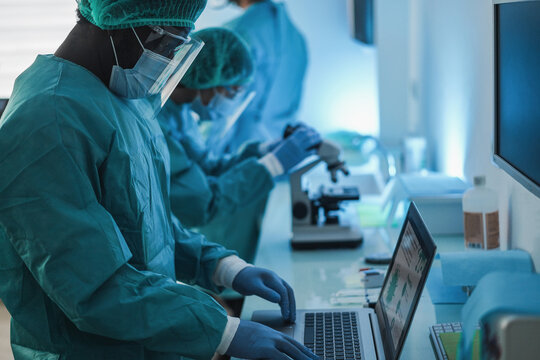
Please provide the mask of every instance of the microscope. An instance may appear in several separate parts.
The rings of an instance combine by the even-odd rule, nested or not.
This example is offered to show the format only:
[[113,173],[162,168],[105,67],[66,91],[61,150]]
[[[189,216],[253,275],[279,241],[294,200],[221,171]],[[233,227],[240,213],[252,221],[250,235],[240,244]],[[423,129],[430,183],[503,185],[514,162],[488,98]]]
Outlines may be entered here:
[[360,197],[358,188],[354,186],[328,186],[322,185],[314,194],[310,195],[307,189],[302,188],[302,176],[322,162],[326,164],[332,183],[337,183],[339,171],[348,176],[349,172],[344,162],[340,160],[341,149],[338,145],[328,140],[323,140],[318,148],[317,157],[310,162],[301,164],[290,176],[290,183],[292,206],[292,214],[293,222],[292,226],[293,236],[290,243],[294,249],[306,249],[346,247],[353,248],[361,244],[362,240],[362,235],[354,221],[355,216],[347,218],[340,204],[346,201],[358,201]]

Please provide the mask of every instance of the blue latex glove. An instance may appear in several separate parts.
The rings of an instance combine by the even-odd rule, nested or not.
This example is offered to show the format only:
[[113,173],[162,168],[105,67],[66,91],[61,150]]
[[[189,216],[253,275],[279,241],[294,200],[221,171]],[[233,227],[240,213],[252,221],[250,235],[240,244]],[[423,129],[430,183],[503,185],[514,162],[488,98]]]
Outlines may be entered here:
[[284,360],[290,358],[294,360],[315,360],[319,358],[304,346],[292,338],[261,324],[251,321],[241,320],[235,335],[225,354],[233,357],[245,359],[269,359]]
[[255,295],[274,303],[278,303],[281,309],[281,313],[284,320],[293,323],[296,318],[296,306],[293,289],[288,284],[276,274],[272,271],[257,267],[250,267],[245,268],[238,273],[234,279],[232,285],[233,289],[244,295]]
[[261,156],[267,155],[266,154],[270,152],[271,152],[277,148],[282,142],[283,141],[280,137],[279,139],[277,139],[265,142],[261,144],[259,150],[260,148]]
[[283,133],[283,139],[285,139],[295,132],[296,131],[301,129],[310,128],[308,125],[303,122],[298,122],[294,124],[288,124],[285,129]]
[[281,144],[283,140],[281,139],[271,142],[268,146],[268,152],[272,152],[273,151]]
[[263,143],[262,147],[264,150],[262,155],[264,155],[275,150],[282,142],[296,131],[302,129],[313,129],[303,122],[299,122],[294,125],[287,125],[286,129],[284,132],[283,137]]
[[271,151],[281,164],[285,172],[287,172],[303,160],[309,156],[315,154],[316,148],[322,141],[318,132],[307,126],[295,131],[278,145],[274,151]]

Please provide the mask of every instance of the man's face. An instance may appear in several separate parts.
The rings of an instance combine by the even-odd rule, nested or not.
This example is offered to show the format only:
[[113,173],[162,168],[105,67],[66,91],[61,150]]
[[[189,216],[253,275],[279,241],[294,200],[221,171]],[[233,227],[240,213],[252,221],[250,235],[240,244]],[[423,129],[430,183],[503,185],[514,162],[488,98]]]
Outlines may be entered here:
[[199,91],[200,95],[201,101],[203,105],[207,106],[215,95],[217,90],[217,88],[211,88],[207,89],[203,89]]
[[215,96],[219,93],[229,98],[232,98],[242,89],[238,86],[231,86],[229,87],[217,87],[206,89],[200,90],[201,101],[203,105],[207,106],[210,102],[214,96]]
[[190,89],[181,87],[177,87],[171,94],[170,98],[175,104],[189,103],[193,102],[197,96],[198,92],[198,90],[194,89]]

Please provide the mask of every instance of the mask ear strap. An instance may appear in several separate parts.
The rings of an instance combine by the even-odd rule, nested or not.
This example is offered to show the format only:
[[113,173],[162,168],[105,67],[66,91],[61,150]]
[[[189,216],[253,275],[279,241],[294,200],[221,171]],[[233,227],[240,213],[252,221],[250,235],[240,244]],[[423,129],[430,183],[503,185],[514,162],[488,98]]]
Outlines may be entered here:
[[145,49],[141,41],[133,27],[131,27],[132,30],[135,35],[135,36],[137,39],[142,49],[145,50]]
[[[109,36],[111,43],[115,60],[117,65],[120,66],[119,63],[115,47],[114,42],[110,33],[109,31]],[[132,26],[131,28],[138,42],[144,51],[144,49],[145,49],[136,32]]]
[[113,52],[115,59],[117,65],[119,66],[119,64],[116,51],[115,48],[114,42],[111,35],[109,33],[109,36],[111,43],[113,51]]

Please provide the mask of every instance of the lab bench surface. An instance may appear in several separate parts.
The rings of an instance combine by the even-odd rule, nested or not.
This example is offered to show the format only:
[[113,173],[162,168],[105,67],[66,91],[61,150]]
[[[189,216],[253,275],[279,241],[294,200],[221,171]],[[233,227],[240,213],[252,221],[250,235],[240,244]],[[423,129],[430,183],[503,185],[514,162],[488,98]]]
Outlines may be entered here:
[[[291,228],[291,219],[289,187],[287,182],[277,184],[270,197],[263,222],[260,243],[255,261],[255,265],[273,270],[286,280],[295,290],[296,304],[298,309],[340,308],[331,304],[330,300],[333,294],[347,287],[346,280],[351,271],[368,266],[364,261],[365,255],[379,252],[392,251],[399,235],[399,228],[363,228],[364,243],[355,249],[315,250],[293,251],[290,246]],[[433,305],[429,297],[428,291],[424,289],[400,359],[436,359],[429,338],[429,327],[435,323],[460,321],[461,305]],[[252,296],[246,299],[241,318],[250,319],[254,310],[278,309],[278,306],[256,297]],[[463,239],[459,237],[434,237],[439,252],[463,250]],[[433,266],[440,266],[439,261],[435,261]]]

